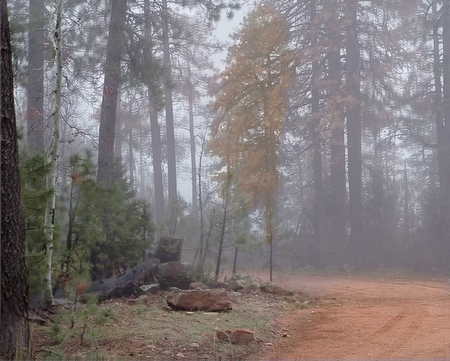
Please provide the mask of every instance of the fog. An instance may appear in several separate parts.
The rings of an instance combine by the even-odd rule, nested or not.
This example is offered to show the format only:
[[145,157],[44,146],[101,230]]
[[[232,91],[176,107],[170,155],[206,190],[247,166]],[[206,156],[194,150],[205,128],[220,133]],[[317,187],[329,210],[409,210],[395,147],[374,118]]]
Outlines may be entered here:
[[[393,269],[427,272],[448,272],[450,209],[450,27],[449,6],[420,0],[371,1],[341,0],[262,0],[254,3],[240,2],[160,1],[64,2],[59,23],[54,3],[10,1],[16,85],[16,112],[21,131],[22,165],[30,171],[24,173],[26,218],[31,227],[28,236],[30,254],[36,256],[38,273],[43,239],[56,243],[54,261],[67,271],[71,268],[92,278],[101,278],[137,264],[162,236],[175,233],[184,237],[183,260],[207,269],[217,277],[230,272],[251,269],[287,272],[312,269],[341,272]],[[45,195],[54,188],[37,181],[40,161],[55,170],[55,211],[45,212]],[[52,227],[52,237],[44,236],[44,228]],[[54,223],[44,216],[52,212]],[[70,253],[66,264],[61,255]],[[42,194],[40,200],[29,194]]]

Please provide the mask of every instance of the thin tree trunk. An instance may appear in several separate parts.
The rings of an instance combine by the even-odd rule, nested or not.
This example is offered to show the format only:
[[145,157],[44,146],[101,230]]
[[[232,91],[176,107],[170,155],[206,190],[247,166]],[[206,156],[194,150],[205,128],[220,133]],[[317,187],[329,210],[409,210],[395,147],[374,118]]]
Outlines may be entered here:
[[407,169],[406,162],[405,160],[404,171],[404,219],[405,239],[407,247],[411,247],[411,222],[410,201],[410,194],[408,182],[408,174]]
[[121,72],[120,68],[121,56],[123,49],[123,34],[126,17],[127,0],[111,0],[111,19],[109,27],[109,34],[106,53],[104,87],[100,118],[99,139],[98,170],[97,180],[103,184],[111,186],[114,182],[114,145],[115,127],[117,112],[117,99]]
[[62,60],[61,37],[62,16],[63,6],[63,0],[58,0],[57,7],[56,23],[52,39],[55,57],[55,81],[53,91],[54,96],[53,123],[53,127],[52,144],[51,149],[48,155],[48,162],[50,165],[50,170],[47,176],[47,190],[53,191],[47,202],[46,206],[45,221],[46,249],[46,267],[44,279],[44,304],[51,307],[54,303],[52,285],[52,262],[54,242],[55,226],[56,196],[57,196],[56,187],[56,181],[57,163],[59,155],[60,134],[61,114],[62,82]]
[[443,133],[445,138],[441,150],[444,154],[443,155],[444,164],[440,164],[442,166],[439,170],[440,176],[442,173],[444,183],[441,189],[443,190],[441,207],[442,217],[441,221],[442,227],[440,234],[442,244],[447,248],[450,244],[448,235],[450,232],[450,5],[449,1],[444,1],[442,10],[443,24],[443,63],[442,67],[443,71],[443,114],[444,122]]
[[[325,196],[323,182],[321,131],[320,94],[319,88],[320,74],[319,54],[314,54],[312,61],[311,97],[311,109],[313,121],[313,140],[314,144],[312,165],[313,169],[314,197],[314,230],[315,240],[318,247],[323,248],[326,232],[326,221]],[[310,6],[311,38],[311,47],[314,53],[317,44],[317,2],[312,0]]]
[[120,101],[120,91],[118,91],[117,99],[118,105],[118,107],[117,105],[119,111],[117,112],[119,116],[116,117],[115,131],[114,148],[114,154],[115,158],[119,160],[120,163],[122,163],[122,142],[123,134],[122,136],[123,120],[123,112],[119,110],[120,108],[119,103],[120,105],[119,99]]
[[170,48],[169,37],[169,27],[168,23],[169,19],[167,0],[162,0],[162,32],[163,48],[164,80],[165,109],[166,113],[167,152],[168,172],[168,204],[172,222],[170,226],[170,233],[176,233],[177,203],[177,185],[176,162],[176,150],[174,126],[174,121],[171,72]]
[[197,214],[198,210],[197,188],[197,184],[196,180],[197,176],[196,163],[196,151],[194,121],[194,85],[192,84],[190,64],[188,58],[188,67],[187,71],[188,75],[188,88],[189,86],[188,95],[189,119],[190,148],[191,158],[191,172],[192,206],[192,214]]
[[[380,133],[378,130],[373,132],[373,139],[374,145],[373,149],[374,159],[373,182],[373,206],[375,211],[375,215],[373,221],[375,224],[374,231],[372,237],[374,241],[374,245],[370,249],[374,251],[379,251],[381,246],[381,241],[382,227],[384,226],[382,217],[383,199],[383,177],[382,156],[380,148]],[[387,184],[389,181],[387,178]]]
[[67,171],[68,165],[67,167],[68,162],[67,155],[68,149],[67,144],[70,143],[66,140],[71,136],[68,133],[68,127],[67,122],[63,122],[62,126],[60,143],[62,144],[60,151],[60,155],[58,161],[60,166],[58,173],[58,177],[60,180],[60,189],[66,189],[67,184],[68,182]]
[[446,188],[448,185],[448,176],[447,172],[448,168],[446,164],[448,161],[445,156],[447,146],[444,126],[444,119],[442,99],[442,71],[440,55],[439,26],[440,28],[438,15],[437,4],[433,3],[432,9],[433,13],[433,65],[435,89],[434,95],[435,117],[437,140],[437,145],[438,151],[437,156],[438,162],[439,182],[443,195],[447,194]]
[[74,209],[73,211],[74,193],[74,188],[75,182],[73,179],[70,186],[69,201],[69,206],[68,217],[69,215],[68,224],[68,229],[66,241],[66,247],[69,254],[72,252],[73,240],[73,225],[75,218]]
[[201,152],[199,157],[198,178],[198,200],[200,219],[200,223],[199,246],[199,256],[201,267],[204,267],[204,259],[203,255],[204,247],[204,209],[202,189],[202,164],[205,144],[205,140],[202,138],[202,147]]
[[221,226],[220,230],[219,247],[216,264],[215,277],[218,281],[220,271],[222,254],[223,252],[223,247],[225,236],[226,227],[228,211],[229,196],[231,183],[230,174],[229,169],[227,172],[227,177],[225,187],[226,187],[225,191],[225,195],[223,207],[223,212]]
[[27,112],[26,116],[28,137],[27,141],[29,149],[33,152],[45,153],[45,149],[44,98],[44,68],[45,46],[45,9],[44,0],[29,0],[29,18],[28,41],[28,70],[27,93]]
[[235,248],[233,264],[233,269],[232,273],[235,274],[237,270],[237,266],[238,252],[238,247],[236,243]]
[[163,171],[162,173],[162,149],[161,134],[153,91],[152,87],[148,86],[149,103],[150,111],[151,135],[152,159],[154,183],[154,189],[155,203],[154,207],[155,213],[155,220],[158,225],[163,221],[165,205],[164,198]]
[[[273,279],[273,253],[274,231],[273,223],[275,216],[274,217],[275,209],[275,202],[274,195],[277,193],[274,191],[268,191],[265,195],[265,235],[266,239],[270,246],[269,269],[270,267],[270,281],[274,280]],[[276,147],[275,142],[276,142],[274,133],[270,127],[266,127],[265,132],[266,143],[267,151],[266,158],[266,170],[267,174],[274,177],[275,183],[274,190],[276,190],[278,182],[278,178],[276,164]]]
[[346,181],[345,158],[345,146],[344,117],[340,106],[341,96],[341,72],[340,39],[340,27],[337,17],[337,0],[333,0],[331,9],[329,9],[330,17],[328,32],[329,30],[330,51],[328,55],[329,65],[329,75],[331,83],[331,88],[328,101],[330,104],[330,117],[332,133],[331,145],[330,186],[331,190],[330,203],[331,223],[334,247],[333,247],[335,254],[331,255],[329,261],[335,265],[340,265],[344,263],[344,249],[346,241]]
[[[439,178],[441,202],[440,206],[441,218],[440,226],[438,231],[439,239],[443,244],[447,242],[448,235],[450,228],[450,127],[450,5],[448,1],[445,1],[442,8],[442,12],[443,28],[442,32],[443,40],[443,64],[441,64],[440,57],[439,26],[438,12],[435,3],[433,7],[434,18],[434,65],[435,87],[435,103],[437,135]],[[444,78],[442,84],[441,75]],[[441,87],[444,89],[442,94]]]
[[0,104],[1,124],[0,128],[1,142],[1,169],[0,173],[1,193],[1,212],[0,273],[0,359],[7,360],[32,360],[30,330],[28,321],[29,295],[26,265],[25,261],[26,245],[25,224],[22,216],[21,205],[17,127],[15,113],[12,56],[7,8],[7,0],[0,0],[0,75],[1,79],[0,96]]
[[208,254],[210,245],[210,241],[212,236],[213,226],[214,228],[214,222],[215,212],[213,209],[213,212],[211,216],[210,217],[210,222],[207,236],[205,240],[205,244],[203,257],[202,264],[203,266],[206,262],[206,258]]
[[129,149],[128,153],[129,157],[129,165],[130,181],[130,185],[131,189],[134,189],[134,165],[133,144],[133,131],[132,122],[131,117],[132,119],[132,112],[131,103],[130,101],[129,120]]
[[[155,222],[158,226],[163,221],[165,204],[164,206],[164,192],[162,166],[162,147],[160,127],[159,125],[155,95],[153,89],[153,83],[151,78],[146,79],[147,83],[150,113],[151,135],[152,158],[152,162],[154,182],[154,192],[155,202],[154,206]],[[144,4],[146,35],[147,39],[151,39],[151,17],[149,0],[145,0]],[[151,41],[149,41],[146,52],[147,63],[151,64],[152,54]]]
[[353,259],[359,254],[358,250],[363,239],[363,226],[362,181],[361,115],[360,67],[360,53],[357,24],[357,16],[358,0],[349,0],[347,3],[346,13],[347,17],[346,40],[346,87],[347,93],[351,98],[346,110],[347,122],[348,156],[349,192],[350,216],[350,243]]
[[139,154],[140,180],[140,189],[141,195],[144,199],[148,199],[146,194],[145,193],[145,188],[146,182],[145,177],[146,179],[144,164],[144,152],[143,139],[142,132],[139,136],[139,146],[140,150]]

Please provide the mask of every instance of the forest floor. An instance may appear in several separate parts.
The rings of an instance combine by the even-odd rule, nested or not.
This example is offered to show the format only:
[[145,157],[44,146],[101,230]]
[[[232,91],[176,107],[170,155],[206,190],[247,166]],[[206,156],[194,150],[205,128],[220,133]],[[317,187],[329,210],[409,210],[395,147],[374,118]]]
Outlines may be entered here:
[[[137,299],[113,299],[97,305],[94,298],[86,304],[69,304],[64,307],[60,306],[57,313],[53,316],[53,322],[43,325],[32,324],[32,330],[35,356],[37,360],[152,360],[243,360],[264,352],[273,347],[280,339],[288,336],[281,323],[275,322],[303,309],[319,308],[320,301],[298,293],[288,296],[278,296],[265,293],[258,289],[233,294],[232,300],[232,310],[224,313],[202,312],[180,312],[170,310],[163,297],[154,295],[142,296]],[[221,342],[216,339],[216,329],[224,330],[247,329],[254,332],[256,341],[248,345],[237,345]]]
[[[161,297],[146,296],[135,300],[112,300],[101,305],[87,304],[77,309],[69,308],[60,311],[50,326],[32,325],[37,360],[61,360],[76,359],[103,360],[169,360],[173,359],[238,360],[369,359],[450,359],[450,284],[448,278],[434,279],[430,277],[379,274],[368,276],[346,275],[292,275],[277,272],[273,281],[290,290],[301,292],[291,296],[274,296],[255,291],[244,293],[233,300],[233,311],[226,313],[192,313],[168,311]],[[215,328],[224,329],[246,328],[254,331],[258,341],[249,347],[218,342],[215,337]],[[252,273],[266,280],[266,274]]]
[[430,277],[390,277],[326,276],[308,276],[284,275],[281,285],[293,290],[299,290],[324,299],[334,300],[338,307],[323,303],[322,307],[312,310],[301,310],[283,321],[283,326],[290,337],[282,340],[261,356],[260,360],[346,359],[450,359],[450,284],[448,278],[434,279]]

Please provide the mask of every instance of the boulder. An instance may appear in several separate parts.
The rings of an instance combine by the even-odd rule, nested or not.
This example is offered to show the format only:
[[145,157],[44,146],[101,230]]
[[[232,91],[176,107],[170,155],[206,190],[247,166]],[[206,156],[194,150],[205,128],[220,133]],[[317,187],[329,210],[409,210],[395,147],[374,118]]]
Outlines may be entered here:
[[225,277],[225,282],[232,291],[238,291],[241,289],[258,289],[261,283],[261,279],[257,277],[251,275],[235,273],[230,276]]
[[239,281],[235,280],[231,280],[228,284],[228,288],[229,290],[234,292],[239,291],[245,288],[244,287]]
[[216,282],[213,286],[213,288],[222,289],[229,289],[229,285],[227,283],[223,282]]
[[271,282],[265,282],[260,285],[260,289],[265,292],[272,294],[274,294],[280,296],[284,296],[293,295],[293,293]]
[[154,257],[160,260],[161,263],[165,263],[173,261],[177,261],[180,262],[183,243],[183,237],[179,236],[165,236],[161,238],[161,239],[157,247]]
[[171,261],[159,265],[159,269],[155,277],[158,281],[162,290],[167,290],[171,287],[175,287],[180,289],[185,290],[189,289],[189,285],[194,281],[192,277],[193,271],[192,265],[185,265],[180,262],[176,261]]
[[189,286],[190,291],[191,290],[202,289],[208,289],[210,288],[201,282],[192,282]]
[[228,342],[240,345],[245,344],[249,344],[255,341],[255,336],[253,331],[246,329],[238,329],[234,330],[227,330],[223,331],[219,330],[216,330],[216,336],[218,340],[224,342]]
[[218,312],[231,310],[232,308],[228,293],[224,290],[220,289],[210,289],[206,290],[194,290],[178,292],[170,292],[166,297],[167,302],[170,307],[176,310],[189,311],[201,311]]
[[250,330],[244,329],[238,329],[236,330],[235,330],[232,336],[232,343],[239,344],[248,344],[254,342],[255,340],[254,332]]
[[216,336],[219,341],[226,342],[231,342],[231,335],[232,337],[233,331],[231,330],[223,330],[225,331],[220,330],[216,330]]

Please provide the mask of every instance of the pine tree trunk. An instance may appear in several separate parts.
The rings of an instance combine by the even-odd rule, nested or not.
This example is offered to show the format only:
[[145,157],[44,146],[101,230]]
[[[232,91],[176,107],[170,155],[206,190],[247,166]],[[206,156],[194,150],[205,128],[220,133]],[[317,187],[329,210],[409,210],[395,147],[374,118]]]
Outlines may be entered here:
[[202,164],[204,152],[205,144],[205,140],[206,139],[202,138],[202,146],[199,158],[198,177],[198,202],[200,219],[199,244],[199,258],[201,267],[203,268],[204,264],[204,212],[202,180]]
[[155,218],[155,222],[160,225],[163,220],[165,207],[164,196],[163,175],[162,168],[162,146],[160,129],[152,87],[150,85],[148,88],[150,114],[151,132],[152,162],[154,182],[154,192],[155,202],[154,206]]
[[165,98],[166,123],[167,143],[168,181],[168,205],[172,221],[170,227],[170,232],[174,234],[176,230],[177,194],[176,154],[176,149],[174,127],[174,118],[173,107],[172,90],[171,67],[168,19],[169,15],[168,11],[167,0],[162,0],[162,23],[163,45],[163,60],[165,76],[164,92]]
[[126,18],[127,0],[111,0],[111,18],[109,28],[109,34],[106,52],[105,68],[104,69],[105,74],[103,91],[103,95],[100,118],[99,139],[98,166],[98,171],[97,180],[106,185],[112,185],[114,182],[114,144],[115,128],[117,109],[117,98],[120,82],[121,68],[120,70],[121,56],[123,49],[123,34]]
[[411,247],[411,222],[410,201],[410,194],[408,180],[408,173],[406,164],[406,160],[405,162],[404,171],[404,206],[404,225],[405,239],[407,247]]
[[[274,231],[275,207],[275,198],[278,182],[278,177],[276,163],[276,146],[275,133],[268,126],[265,131],[265,138],[267,150],[266,158],[266,173],[272,177],[276,181],[272,189],[267,191],[265,195],[265,233],[266,239],[270,246],[269,266],[270,272],[270,281],[273,281],[273,245],[275,237]],[[266,105],[264,109],[268,109]]]
[[[147,79],[147,84],[149,103],[150,115],[151,133],[152,163],[154,182],[154,196],[155,200],[154,207],[155,223],[160,225],[163,220],[165,204],[164,206],[164,192],[162,166],[162,149],[161,134],[158,119],[156,100],[154,95],[152,79]],[[149,0],[145,0],[144,4],[146,35],[147,39],[151,39],[151,16]],[[146,52],[147,63],[151,64],[152,54],[151,42],[149,41]]]
[[[326,230],[325,192],[323,184],[322,146],[321,143],[321,127],[320,96],[319,86],[320,74],[319,54],[314,54],[312,61],[311,97],[311,108],[313,123],[313,158],[312,162],[314,190],[314,231],[316,247],[324,248],[324,243],[327,231]],[[311,47],[314,53],[317,44],[317,4],[315,0],[311,0],[310,7],[311,37]]]
[[129,149],[128,153],[129,157],[129,171],[130,177],[129,182],[130,180],[130,186],[133,191],[134,188],[134,177],[135,179],[134,170],[134,166],[133,143],[133,129],[131,119],[132,113],[131,104],[130,102],[129,122]]
[[[441,218],[440,226],[438,231],[440,243],[445,244],[448,242],[448,236],[450,229],[450,5],[448,1],[445,1],[443,6],[441,19],[439,20],[435,4],[433,9],[435,13],[434,46],[434,60],[436,116],[438,154],[438,158],[441,202],[440,206]],[[440,49],[438,21],[442,21],[443,51],[443,63],[440,62]],[[441,82],[441,74],[443,77],[443,85]],[[441,91],[441,85],[443,88],[443,95]]]
[[118,105],[117,108],[117,112],[118,116],[116,116],[115,132],[114,145],[114,156],[116,160],[117,158],[121,164],[122,162],[122,140],[123,136],[122,132],[123,124],[123,112],[120,111],[120,90],[118,91],[117,100]]
[[189,122],[190,145],[191,165],[191,174],[192,204],[192,214],[197,214],[198,210],[197,188],[196,149],[196,144],[194,124],[194,86],[191,80],[191,71],[189,61],[188,62],[188,84],[189,88],[188,90]]
[[362,215],[363,211],[362,198],[362,171],[361,126],[361,102],[360,79],[360,54],[357,24],[357,16],[358,0],[348,0],[346,10],[347,25],[346,34],[346,87],[347,95],[351,97],[346,109],[347,123],[349,191],[350,217],[350,226],[351,230],[350,239],[350,245],[352,249],[352,258],[357,257],[363,238],[363,219]]
[[383,200],[383,177],[382,156],[380,148],[380,133],[378,130],[373,132],[373,155],[374,159],[373,180],[373,207],[375,211],[373,222],[375,225],[374,230],[372,235],[373,243],[369,249],[374,253],[379,251],[381,246],[382,236],[382,228],[384,227],[384,223],[382,218]]
[[0,89],[1,137],[1,169],[0,173],[1,191],[1,208],[0,281],[0,359],[9,360],[27,360],[32,358],[30,332],[28,320],[29,296],[26,265],[25,260],[26,244],[25,225],[21,210],[21,201],[19,171],[19,159],[14,101],[13,71],[9,27],[6,0],[0,0],[0,32],[1,40],[0,69],[1,85]]
[[440,176],[442,175],[445,183],[441,186],[442,194],[442,204],[441,208],[442,216],[441,222],[442,226],[441,235],[441,240],[440,240],[447,250],[450,245],[448,236],[450,232],[450,5],[449,1],[445,1],[442,9],[443,13],[443,63],[442,67],[443,71],[443,107],[444,125],[443,130],[444,138],[442,146],[440,150],[443,154],[443,164],[439,170]]
[[329,64],[330,92],[328,101],[329,105],[329,117],[331,124],[332,134],[331,145],[330,186],[331,192],[330,196],[331,230],[334,254],[330,256],[329,261],[335,265],[340,265],[344,264],[346,236],[346,181],[345,158],[345,145],[344,118],[341,108],[341,82],[340,27],[337,17],[337,0],[332,0],[330,9],[328,9],[330,16],[328,32],[329,30],[330,51],[328,55]]
[[235,248],[233,264],[233,269],[232,273],[235,274],[237,271],[237,267],[238,251],[238,247],[236,243]]
[[436,2],[432,5],[433,17],[433,65],[435,89],[434,94],[435,118],[437,138],[437,144],[438,154],[437,154],[439,174],[439,183],[442,190],[442,194],[447,194],[446,188],[448,185],[447,162],[445,155],[447,145],[445,144],[446,140],[444,125],[444,121],[442,91],[442,69],[440,55],[440,43],[439,34],[440,24]]
[[44,31],[45,27],[45,11],[44,0],[29,0],[29,18],[28,41],[28,70],[27,93],[27,112],[26,116],[28,137],[27,141],[29,150],[33,152],[44,153],[45,149],[44,130],[45,130],[44,113],[44,67],[45,45],[46,40]]
[[144,166],[144,149],[143,138],[142,134],[143,133],[139,134],[139,146],[140,150],[139,154],[140,180],[140,190],[141,196],[144,200],[149,198],[147,194],[146,193],[146,169]]

